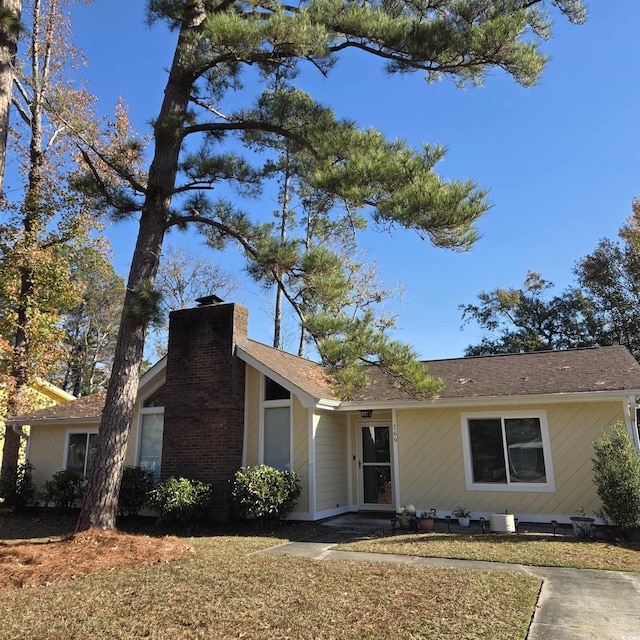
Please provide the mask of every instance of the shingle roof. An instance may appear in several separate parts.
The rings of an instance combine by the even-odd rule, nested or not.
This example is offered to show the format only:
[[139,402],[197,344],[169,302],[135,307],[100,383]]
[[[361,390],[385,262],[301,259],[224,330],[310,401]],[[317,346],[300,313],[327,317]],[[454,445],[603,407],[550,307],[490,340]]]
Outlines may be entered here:
[[[606,347],[549,352],[539,352],[427,361],[430,372],[444,380],[445,387],[439,398],[446,400],[602,392],[640,393],[640,366],[624,346]],[[263,365],[317,400],[334,398],[331,385],[324,368],[319,364],[250,340],[237,347]],[[45,422],[61,420],[98,419],[104,406],[105,393],[101,392],[10,419],[9,424],[28,424],[36,420]],[[414,400],[406,391],[391,386],[378,370],[371,369],[372,384],[354,398],[354,402],[400,402]]]
[[28,424],[33,421],[41,421],[45,422],[63,420],[95,420],[99,418],[104,407],[106,392],[102,391],[94,394],[28,413],[13,417],[6,421],[10,424],[17,424],[19,425]]
[[[443,379],[446,385],[439,398],[453,399],[561,394],[612,391],[630,392],[640,390],[640,366],[624,346],[606,347],[557,351],[550,351],[426,361],[430,373]],[[379,375],[375,375],[373,384],[358,395],[357,401],[392,400],[408,400],[411,396],[401,390],[392,387]]]
[[309,395],[317,399],[328,399],[333,398],[332,387],[327,374],[323,366],[310,360],[293,355],[252,340],[238,345],[238,349],[246,353],[269,369],[290,382]]

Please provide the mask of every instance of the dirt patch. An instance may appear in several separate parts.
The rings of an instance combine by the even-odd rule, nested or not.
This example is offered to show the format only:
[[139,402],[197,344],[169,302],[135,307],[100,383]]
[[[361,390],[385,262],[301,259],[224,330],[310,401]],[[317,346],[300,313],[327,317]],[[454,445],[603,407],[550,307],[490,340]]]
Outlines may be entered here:
[[127,534],[115,531],[103,531],[94,529],[67,537],[62,540],[38,543],[26,543],[0,544],[0,588],[18,588],[30,586],[46,586],[59,581],[71,580],[92,573],[111,569],[122,566],[137,566],[164,563],[195,553],[194,549],[175,536],[159,537]]

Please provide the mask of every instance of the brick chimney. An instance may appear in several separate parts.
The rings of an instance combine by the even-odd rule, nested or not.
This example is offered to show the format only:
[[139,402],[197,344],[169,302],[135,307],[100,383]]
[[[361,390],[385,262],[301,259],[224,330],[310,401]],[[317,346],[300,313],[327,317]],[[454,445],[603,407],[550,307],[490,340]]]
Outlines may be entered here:
[[199,299],[200,307],[172,312],[170,317],[165,396],[164,428],[161,473],[163,479],[172,476],[180,476],[213,484],[214,503],[212,516],[214,520],[225,522],[229,514],[231,482],[235,472],[242,465],[244,422],[245,387],[245,363],[234,356],[236,342],[247,340],[248,310],[236,304],[220,304],[216,297]]

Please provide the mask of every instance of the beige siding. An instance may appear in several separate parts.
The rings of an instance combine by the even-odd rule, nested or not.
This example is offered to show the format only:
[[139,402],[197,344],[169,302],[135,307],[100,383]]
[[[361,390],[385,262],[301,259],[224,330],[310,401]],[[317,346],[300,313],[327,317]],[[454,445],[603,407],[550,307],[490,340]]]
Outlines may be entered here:
[[347,457],[347,416],[334,413],[323,413],[318,415],[315,433],[316,483],[316,511],[322,511],[346,506],[350,503],[347,491],[347,476],[348,472]]
[[247,366],[247,383],[246,392],[247,396],[245,422],[246,435],[245,464],[248,466],[253,466],[259,463],[259,451],[260,397],[260,392],[261,374],[254,368]]
[[[308,488],[309,484],[308,421],[308,410],[303,407],[294,395],[292,402],[293,450],[293,468],[299,471],[302,485],[302,493],[294,511],[305,513],[309,510]],[[246,392],[247,396],[245,422],[246,435],[245,440],[245,463],[250,466],[259,464],[260,460],[259,451],[261,415],[261,394],[262,374],[252,366],[247,366],[247,381]]]
[[309,428],[309,410],[303,407],[294,395],[293,402],[293,461],[294,467],[300,474],[302,491],[295,508],[295,512],[300,513],[309,513],[309,448],[308,444],[309,438],[308,434]]
[[482,409],[497,413],[519,410],[546,411],[548,423],[556,492],[467,491],[466,487],[462,449],[461,412],[476,411],[476,406],[465,409],[445,409],[397,411],[401,498],[402,502],[415,504],[418,509],[434,507],[440,511],[452,511],[461,501],[472,512],[509,512],[517,514],[550,515],[571,515],[582,505],[588,513],[594,513],[600,504],[592,481],[591,460],[594,440],[598,438],[604,428],[616,420],[623,419],[623,408],[621,401],[537,406],[513,406]]

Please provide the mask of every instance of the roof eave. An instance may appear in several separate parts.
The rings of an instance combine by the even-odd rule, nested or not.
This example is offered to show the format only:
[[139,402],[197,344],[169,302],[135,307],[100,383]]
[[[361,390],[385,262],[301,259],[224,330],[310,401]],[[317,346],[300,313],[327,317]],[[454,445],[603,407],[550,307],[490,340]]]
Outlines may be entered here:
[[76,417],[72,418],[68,417],[46,418],[34,418],[30,419],[26,418],[17,420],[13,419],[7,419],[6,424],[12,427],[17,426],[15,427],[29,426],[35,424],[42,426],[66,424],[100,424],[101,416],[92,416],[90,417]]
[[240,345],[236,345],[236,355],[242,360],[263,374],[267,376],[285,388],[293,392],[297,397],[304,408],[314,408],[320,403],[324,403],[328,399],[314,397],[294,383],[271,369],[246,351]]
[[484,406],[530,404],[566,403],[571,402],[590,402],[624,400],[631,396],[640,396],[640,389],[597,391],[545,394],[502,396],[469,396],[461,398],[438,398],[430,400],[383,400],[348,402],[341,403],[337,410],[342,412],[355,411],[365,408],[373,410],[443,408],[467,407],[471,405],[476,406]]

